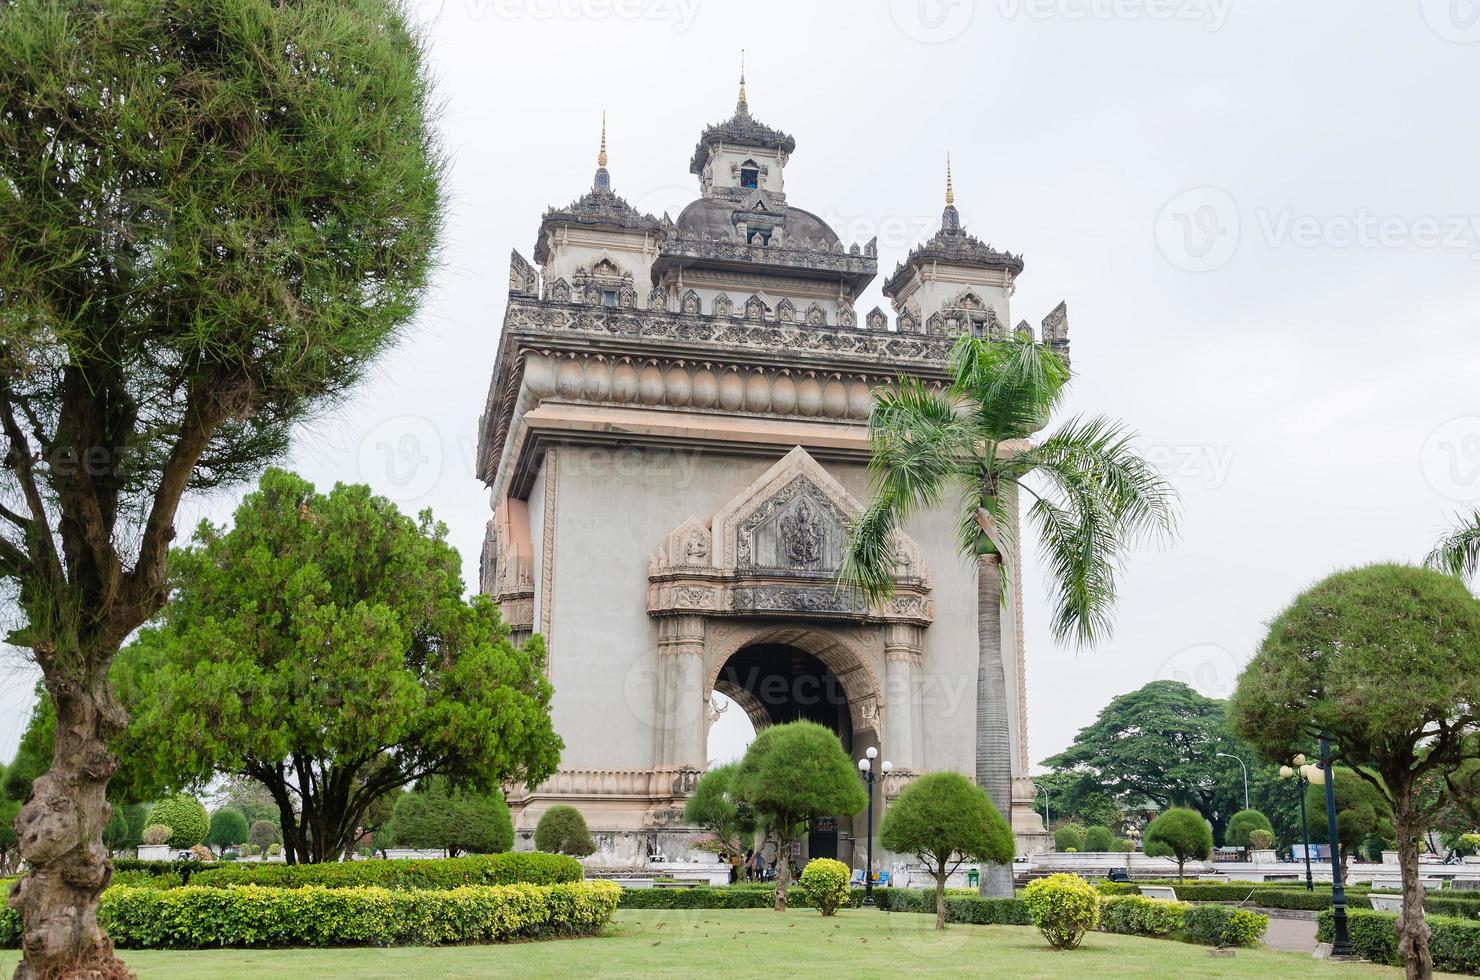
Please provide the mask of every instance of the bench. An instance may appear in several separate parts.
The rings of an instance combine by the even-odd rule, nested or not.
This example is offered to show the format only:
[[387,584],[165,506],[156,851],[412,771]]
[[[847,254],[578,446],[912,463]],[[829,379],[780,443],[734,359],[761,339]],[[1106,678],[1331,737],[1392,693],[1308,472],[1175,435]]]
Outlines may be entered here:
[[1373,910],[1401,914],[1403,903],[1402,895],[1387,895],[1369,894],[1368,898]]
[[1169,886],[1160,886],[1144,885],[1139,887],[1141,894],[1145,897],[1159,900],[1163,900],[1175,902],[1178,900],[1174,888]]
[[658,888],[691,888],[698,887],[701,883],[694,880],[657,880],[653,882],[653,887]]

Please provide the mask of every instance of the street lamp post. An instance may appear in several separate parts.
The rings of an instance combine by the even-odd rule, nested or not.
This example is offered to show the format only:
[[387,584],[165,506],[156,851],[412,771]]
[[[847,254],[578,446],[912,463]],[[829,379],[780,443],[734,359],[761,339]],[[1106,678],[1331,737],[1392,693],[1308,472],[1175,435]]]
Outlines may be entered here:
[[1282,766],[1279,771],[1280,777],[1288,779],[1296,776],[1298,770],[1298,787],[1301,818],[1301,826],[1304,844],[1304,861],[1306,870],[1307,890],[1313,892],[1313,882],[1309,852],[1310,842],[1305,800],[1306,788],[1309,784],[1306,772],[1314,766],[1307,766],[1304,754],[1297,754],[1292,760],[1294,768],[1290,765]]
[[1242,759],[1235,755],[1218,751],[1214,756],[1233,759],[1239,763],[1243,772],[1243,781],[1245,810],[1249,809],[1248,775],[1246,766]]
[[1321,778],[1325,786],[1328,834],[1331,845],[1333,927],[1332,956],[1355,956],[1355,951],[1349,936],[1346,903],[1340,867],[1335,791],[1329,739],[1323,734],[1320,740],[1321,761],[1320,766]]
[[879,772],[873,772],[872,761],[878,757],[878,750],[871,746],[866,750],[865,757],[858,761],[858,769],[868,788],[867,830],[865,883],[865,896],[862,905],[871,906],[875,904],[872,894],[872,857],[874,784],[883,780],[892,770],[892,763],[887,760],[882,761]]

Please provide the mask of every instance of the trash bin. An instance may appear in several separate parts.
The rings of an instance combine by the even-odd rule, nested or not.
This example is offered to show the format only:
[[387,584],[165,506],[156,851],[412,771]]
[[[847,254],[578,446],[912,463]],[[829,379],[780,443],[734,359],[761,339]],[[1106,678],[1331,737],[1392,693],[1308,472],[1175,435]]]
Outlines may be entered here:
[[975,888],[979,887],[979,869],[972,868],[967,870],[967,883],[968,887]]

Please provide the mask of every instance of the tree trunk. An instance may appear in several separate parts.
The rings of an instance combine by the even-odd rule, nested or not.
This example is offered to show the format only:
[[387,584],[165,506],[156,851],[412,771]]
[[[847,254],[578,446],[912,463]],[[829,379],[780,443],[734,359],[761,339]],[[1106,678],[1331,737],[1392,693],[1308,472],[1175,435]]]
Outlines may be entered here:
[[1419,879],[1419,857],[1418,844],[1422,830],[1414,810],[1411,787],[1395,789],[1394,825],[1397,836],[1403,895],[1402,913],[1397,924],[1399,937],[1398,951],[1404,962],[1406,980],[1429,980],[1433,975],[1433,962],[1429,947],[1430,930],[1424,918],[1422,885]]
[[945,914],[945,889],[947,874],[943,866],[936,873],[936,918],[935,929],[940,930],[945,928],[946,921]]
[[773,909],[778,912],[787,910],[787,891],[789,887],[790,880],[789,843],[778,845]]
[[[1002,660],[1000,559],[997,554],[979,555],[977,573],[978,613],[978,669],[976,699],[976,782],[986,793],[1010,826],[1012,822],[1011,785],[1011,747],[1006,680]],[[985,897],[1012,897],[1014,893],[1011,867],[988,862],[983,865],[979,891]]]
[[[113,945],[96,920],[97,899],[111,880],[112,870],[101,835],[112,814],[105,789],[118,764],[107,748],[106,737],[123,725],[125,715],[109,689],[105,669],[97,669],[78,679],[48,675],[46,681],[57,713],[51,768],[35,782],[14,823],[20,854],[30,865],[29,873],[12,884],[7,903],[21,914],[24,958],[13,975],[18,980],[52,980],[56,978],[115,980],[134,976],[114,954]],[[71,662],[85,661],[81,653],[67,655]]]

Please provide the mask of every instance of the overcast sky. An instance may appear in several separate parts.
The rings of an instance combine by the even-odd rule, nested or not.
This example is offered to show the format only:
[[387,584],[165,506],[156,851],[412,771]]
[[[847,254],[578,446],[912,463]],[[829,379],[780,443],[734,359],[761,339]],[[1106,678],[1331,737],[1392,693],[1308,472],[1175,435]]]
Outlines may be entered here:
[[[1480,129],[1474,95],[1480,82],[1480,7],[1472,0],[1407,0],[1362,4],[1332,0],[877,0],[870,2],[655,0],[422,0],[452,166],[444,266],[415,326],[345,408],[299,435],[290,464],[326,488],[335,480],[365,481],[411,510],[429,505],[450,526],[473,586],[489,501],[472,473],[476,428],[499,340],[510,248],[530,255],[542,208],[568,202],[590,186],[602,110],[606,111],[613,188],[645,211],[674,213],[697,193],[686,164],[701,128],[732,113],[740,48],[745,48],[751,111],[798,140],[786,177],[788,201],[824,216],[848,242],[878,235],[882,273],[939,225],[944,154],[953,155],[957,203],[968,231],[1026,257],[1012,314],[1035,323],[1061,299],[1068,301],[1076,380],[1068,412],[1103,412],[1128,421],[1183,494],[1184,535],[1173,549],[1133,555],[1123,582],[1114,638],[1090,652],[1057,647],[1048,636],[1040,571],[1030,563],[1026,610],[1030,748],[1034,762],[1064,747],[1112,695],[1173,676],[1225,697],[1269,619],[1301,588],[1335,568],[1379,560],[1419,560],[1454,511],[1480,495]],[[33,674],[13,658],[0,699],[0,758],[8,758],[25,720]],[[230,498],[193,503],[179,527],[230,514]],[[858,310],[884,303],[875,281]]]

